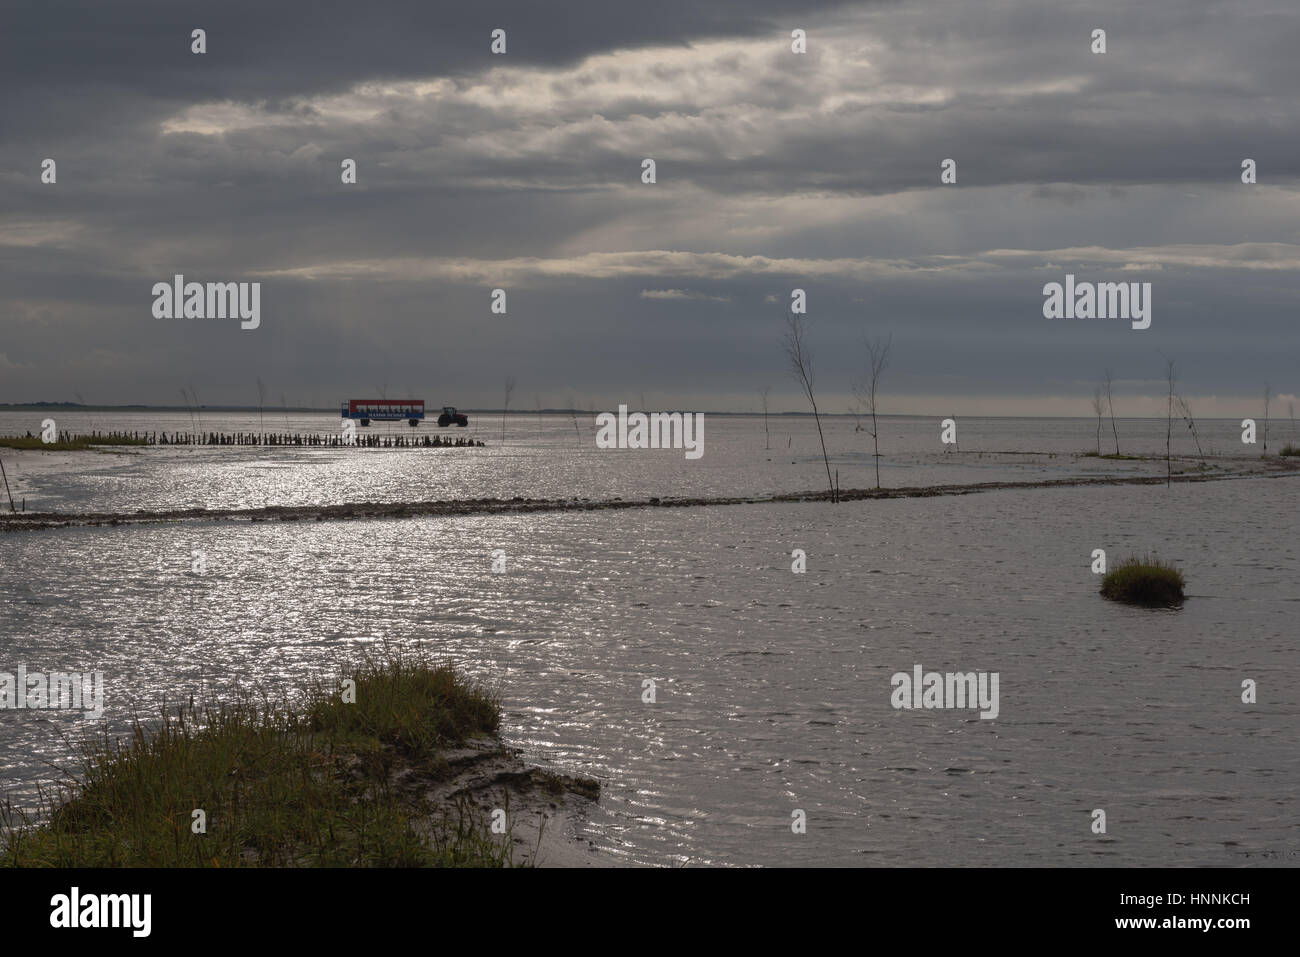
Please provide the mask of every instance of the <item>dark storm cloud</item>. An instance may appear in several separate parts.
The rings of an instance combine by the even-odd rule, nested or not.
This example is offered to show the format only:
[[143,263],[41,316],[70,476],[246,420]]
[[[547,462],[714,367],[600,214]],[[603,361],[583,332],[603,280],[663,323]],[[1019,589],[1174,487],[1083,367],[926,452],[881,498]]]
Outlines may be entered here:
[[[0,41],[0,401],[83,393],[103,401],[170,401],[191,381],[207,401],[243,401],[258,375],[302,402],[386,383],[437,386],[446,401],[490,403],[507,371],[552,405],[572,394],[612,403],[622,388],[725,404],[763,384],[782,385],[779,321],[792,286],[809,288],[827,390],[845,395],[866,330],[896,331],[895,387],[908,396],[1088,396],[1095,372],[1108,365],[1139,384],[1164,350],[1201,374],[1205,395],[1253,395],[1260,380],[1295,389],[1297,235],[1296,13],[1274,0],[1052,10],[1022,2],[935,2],[909,4],[657,3],[485,4],[155,3],[13,4]],[[1044,321],[1040,288],[1070,271],[1092,279],[1153,281],[1156,317],[1150,331]],[[196,281],[262,280],[263,328],[152,319],[150,286],[179,272]],[[509,287],[509,317],[488,314],[489,289]],[[490,56],[489,30],[508,29],[509,54]],[[939,161],[957,159],[958,186],[939,185]],[[1240,184],[1242,158],[1259,161],[1259,186]],[[58,185],[38,182],[43,157],[58,158]],[[791,28],[808,29],[809,54],[790,54]],[[189,31],[207,29],[209,53],[190,54]],[[340,185],[339,162],[357,159],[358,184]],[[1088,52],[1092,28],[1107,29],[1108,53]],[[656,158],[658,183],[640,184],[641,158]]]
[[[492,28],[508,30],[511,63],[564,65],[593,52],[636,46],[674,44],[715,36],[748,36],[772,30],[772,19],[797,11],[802,15],[841,6],[844,0],[716,0],[705,5],[694,0],[655,0],[654,4],[586,0],[540,3],[535,0],[360,2],[341,0],[177,2],[173,0],[80,0],[31,0],[8,3],[0,36],[0,77],[6,123],[0,137],[112,126],[141,118],[102,108],[111,101],[149,115],[176,103],[223,99],[270,102],[273,109],[298,109],[288,99],[310,93],[343,92],[362,80],[450,76],[481,70]],[[206,29],[210,51],[200,63],[191,56],[189,36],[194,27]]]

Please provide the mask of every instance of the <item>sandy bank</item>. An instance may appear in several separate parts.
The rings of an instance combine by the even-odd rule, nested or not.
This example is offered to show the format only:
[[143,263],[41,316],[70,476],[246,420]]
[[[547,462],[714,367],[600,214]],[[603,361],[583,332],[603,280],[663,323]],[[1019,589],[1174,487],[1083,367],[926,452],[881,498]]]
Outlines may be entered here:
[[[73,526],[126,525],[150,523],[232,521],[334,521],[493,514],[719,506],[750,504],[830,501],[829,491],[810,490],[766,496],[651,498],[640,500],[536,499],[517,497],[386,503],[368,502],[303,506],[268,506],[255,508],[195,509],[118,512],[0,512],[0,531],[35,530]],[[870,489],[841,489],[838,496],[842,502],[884,499],[963,495],[1000,490],[1109,486],[1164,485],[1165,476],[1143,475],[976,483]],[[1300,475],[1300,460],[1264,459],[1233,461],[1233,470],[1174,474],[1171,482],[1179,484],[1221,481],[1257,477],[1292,477]]]
[[471,741],[442,755],[447,767],[436,779],[409,765],[394,772],[393,784],[445,814],[465,802],[484,820],[491,820],[494,811],[504,811],[507,833],[500,838],[510,844],[512,861],[517,865],[544,867],[598,867],[621,866],[617,859],[597,851],[592,844],[581,837],[581,826],[587,811],[598,796],[597,782],[528,766],[515,751],[495,741]]

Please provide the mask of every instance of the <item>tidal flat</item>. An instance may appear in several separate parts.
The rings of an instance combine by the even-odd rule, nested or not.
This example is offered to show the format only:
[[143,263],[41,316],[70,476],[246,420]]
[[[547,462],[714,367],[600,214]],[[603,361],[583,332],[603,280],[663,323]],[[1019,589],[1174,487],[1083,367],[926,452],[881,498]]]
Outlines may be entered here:
[[[1164,463],[1031,457],[948,463],[942,451],[900,452],[883,471],[886,486],[962,485],[975,473],[987,483],[1067,479],[1065,484],[839,502],[774,499],[816,487],[817,459],[768,463],[761,424],[733,436],[711,434],[702,472],[675,484],[682,457],[662,466],[639,453],[572,453],[593,477],[585,486],[568,482],[569,463],[552,447],[557,475],[521,478],[542,456],[536,445],[506,450],[450,480],[426,466],[426,500],[454,500],[454,488],[479,488],[479,498],[579,499],[579,508],[308,521],[195,520],[59,527],[0,537],[0,583],[10,664],[106,673],[106,726],[117,731],[166,702],[253,686],[287,694],[334,673],[338,657],[389,643],[429,652],[501,692],[501,740],[532,765],[600,782],[600,798],[576,824],[572,843],[629,865],[1267,865],[1285,862],[1298,846],[1300,692],[1289,678],[1297,654],[1297,474],[1239,459],[1237,476],[1163,484]],[[329,507],[368,499],[326,494],[350,479],[321,462],[272,458],[191,467],[227,471],[164,497],[163,506],[270,508],[317,496]],[[0,775],[12,800],[29,802],[71,762],[66,737],[86,723],[73,713],[0,714]],[[1102,599],[1089,563],[1097,547],[1114,557],[1155,552],[1187,571],[1187,599],[1177,611],[1122,606]],[[138,484],[98,465],[32,480],[39,500],[71,514],[98,490],[123,508],[159,507],[151,491],[163,482],[146,452],[128,466]],[[895,709],[891,676],[919,665],[938,671],[999,674],[997,719],[966,709]],[[645,503],[713,494],[747,468],[756,502],[667,508]],[[389,474],[389,491],[420,480],[398,451],[371,467]],[[588,503],[636,495],[645,508],[587,508]],[[868,489],[846,457],[844,486]],[[1093,834],[1091,813],[1106,808],[1108,833]],[[794,812],[805,813],[806,833],[791,830]],[[1257,686],[1256,701],[1243,702],[1245,680]],[[1075,484],[1084,477],[1143,481]],[[1180,472],[1196,478],[1194,455]]]

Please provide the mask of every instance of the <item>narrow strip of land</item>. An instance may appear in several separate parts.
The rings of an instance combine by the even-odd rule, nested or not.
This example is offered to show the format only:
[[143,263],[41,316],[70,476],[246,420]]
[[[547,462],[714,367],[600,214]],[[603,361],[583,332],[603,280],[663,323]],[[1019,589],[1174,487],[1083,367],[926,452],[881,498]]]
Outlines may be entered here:
[[[489,514],[511,514],[651,508],[669,508],[830,501],[830,491],[807,491],[766,495],[594,500],[576,499],[489,498],[414,502],[365,502],[328,505],[268,506],[253,508],[203,508],[117,512],[34,512],[0,513],[0,529],[7,531],[36,530],[75,526],[115,526],[183,522],[236,521],[339,521],[369,519],[392,519]],[[839,501],[955,496],[1002,490],[1165,484],[1166,476],[1142,475],[995,482],[868,489],[840,489]],[[1249,470],[1229,473],[1190,473],[1173,475],[1171,481],[1179,484],[1211,482],[1250,478],[1280,478],[1300,476],[1300,463],[1282,460],[1258,463]]]

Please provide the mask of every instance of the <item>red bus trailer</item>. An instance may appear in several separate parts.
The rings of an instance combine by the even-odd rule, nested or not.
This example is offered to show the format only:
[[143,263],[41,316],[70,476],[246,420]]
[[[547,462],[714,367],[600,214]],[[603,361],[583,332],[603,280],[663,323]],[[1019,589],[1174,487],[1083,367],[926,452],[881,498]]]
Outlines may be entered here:
[[368,426],[371,420],[380,421],[395,421],[406,420],[410,426],[415,427],[425,416],[425,400],[399,399],[351,399],[341,409],[341,419],[359,419],[362,426]]

